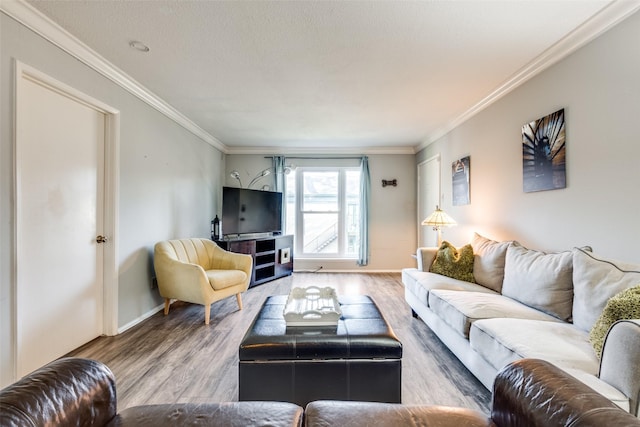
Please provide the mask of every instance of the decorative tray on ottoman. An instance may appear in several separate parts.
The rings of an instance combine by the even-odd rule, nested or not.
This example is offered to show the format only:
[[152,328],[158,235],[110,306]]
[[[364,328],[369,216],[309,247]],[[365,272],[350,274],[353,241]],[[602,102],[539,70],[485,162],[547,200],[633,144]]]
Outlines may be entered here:
[[328,287],[322,288],[314,286],[304,288],[297,287],[292,289],[288,297],[284,310],[284,316],[287,326],[336,326],[342,314],[340,308],[336,293],[334,288]]

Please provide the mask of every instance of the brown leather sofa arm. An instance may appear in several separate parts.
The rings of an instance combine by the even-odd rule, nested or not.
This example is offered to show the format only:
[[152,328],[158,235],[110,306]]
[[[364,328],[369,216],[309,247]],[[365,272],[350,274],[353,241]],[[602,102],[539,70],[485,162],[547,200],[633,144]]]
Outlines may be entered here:
[[597,426],[640,426],[640,420],[621,409],[611,401],[560,369],[546,361],[535,359],[522,359],[509,365],[498,374],[494,383],[492,412],[491,417],[498,426],[503,427],[527,426],[532,427],[553,427],[576,426],[584,427]]
[[108,367],[95,360],[75,358],[64,358],[53,362],[0,391],[0,423],[3,427],[48,426],[78,426],[82,425],[103,426],[116,416],[116,398],[115,379]]
[[201,425],[235,427],[260,426],[287,427],[301,427],[303,418],[303,408],[295,404],[283,402],[232,402],[193,404],[188,403],[133,406],[117,414],[115,378],[109,368],[100,362],[88,359],[74,358],[63,358],[46,365],[0,391],[0,427],[16,427],[127,426],[154,426]]

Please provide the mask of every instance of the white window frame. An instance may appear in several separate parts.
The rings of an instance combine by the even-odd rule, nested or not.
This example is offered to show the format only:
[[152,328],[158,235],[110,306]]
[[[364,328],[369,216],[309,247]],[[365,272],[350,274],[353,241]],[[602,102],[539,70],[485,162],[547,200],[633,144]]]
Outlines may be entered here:
[[[295,169],[296,194],[295,211],[295,220],[294,246],[297,259],[332,259],[351,260],[359,258],[357,252],[352,254],[346,253],[348,245],[346,234],[347,219],[346,174],[349,171],[359,171],[359,167],[344,167],[340,166],[330,167],[299,167]],[[304,233],[304,214],[313,213],[312,211],[303,211],[303,195],[304,190],[303,181],[303,176],[304,172],[338,172],[338,211],[323,211],[322,213],[338,213],[338,251],[334,253],[303,253],[304,245],[303,239]]]

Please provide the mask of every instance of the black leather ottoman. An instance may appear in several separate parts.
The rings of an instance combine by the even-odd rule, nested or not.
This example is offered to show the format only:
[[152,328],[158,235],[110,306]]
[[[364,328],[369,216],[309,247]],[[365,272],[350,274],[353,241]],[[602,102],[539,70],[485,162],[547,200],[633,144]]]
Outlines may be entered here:
[[339,296],[342,314],[337,327],[303,327],[287,328],[283,315],[287,295],[268,297],[239,346],[239,401],[270,400],[292,402],[304,407],[310,401],[323,399],[367,401],[401,403],[401,368],[402,346],[373,301],[367,296]]

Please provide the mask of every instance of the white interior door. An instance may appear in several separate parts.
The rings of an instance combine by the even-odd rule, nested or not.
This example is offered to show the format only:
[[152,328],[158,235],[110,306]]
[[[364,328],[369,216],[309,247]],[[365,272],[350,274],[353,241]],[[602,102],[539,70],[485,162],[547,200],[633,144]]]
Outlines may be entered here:
[[16,103],[16,225],[16,285],[16,318],[17,372],[18,378],[103,334],[103,250],[95,237],[102,232],[103,215],[105,114],[73,96],[23,76],[18,83]]
[[430,215],[440,203],[440,156],[438,155],[419,163],[418,168],[418,238],[419,246],[424,247],[437,246],[437,232],[431,227],[421,225],[422,221]]

